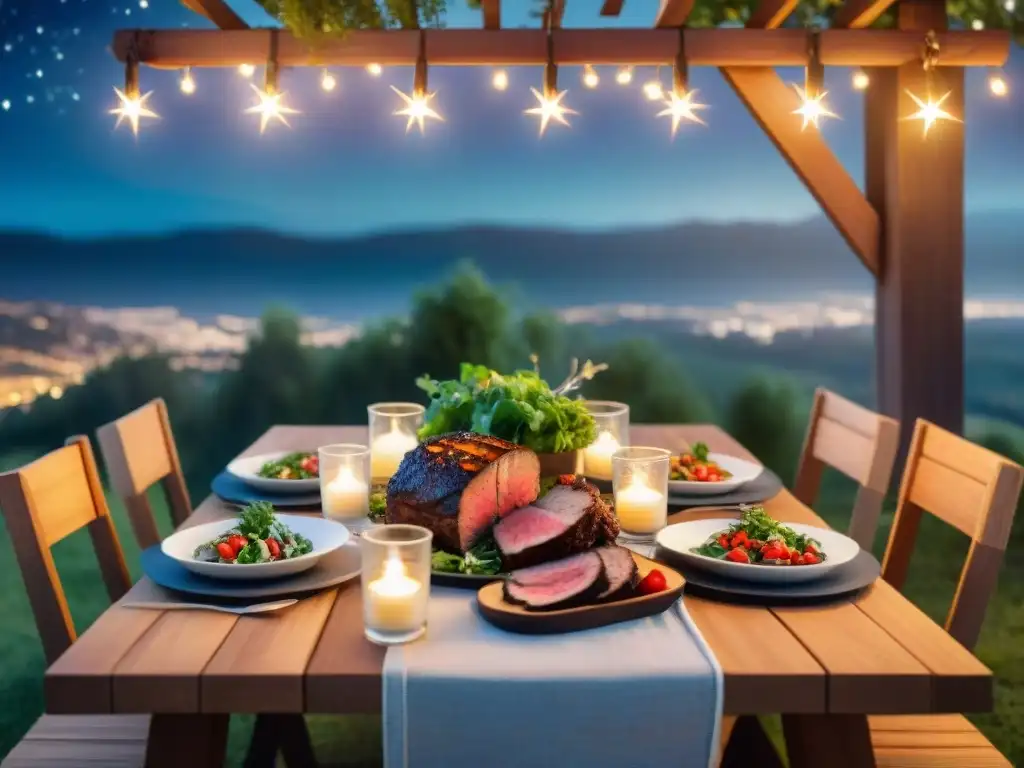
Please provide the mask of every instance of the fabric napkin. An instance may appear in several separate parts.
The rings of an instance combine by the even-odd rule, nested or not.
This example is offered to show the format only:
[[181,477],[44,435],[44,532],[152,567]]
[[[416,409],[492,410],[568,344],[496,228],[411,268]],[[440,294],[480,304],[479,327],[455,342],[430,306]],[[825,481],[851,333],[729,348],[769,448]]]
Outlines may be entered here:
[[386,768],[435,768],[448,765],[480,765],[489,768],[621,768],[706,767],[716,765],[722,706],[722,671],[680,602],[661,615],[588,631],[561,635],[531,636],[508,633],[487,623],[477,612],[474,592],[450,588],[431,588],[427,636],[413,643],[387,649],[383,678],[384,755]]

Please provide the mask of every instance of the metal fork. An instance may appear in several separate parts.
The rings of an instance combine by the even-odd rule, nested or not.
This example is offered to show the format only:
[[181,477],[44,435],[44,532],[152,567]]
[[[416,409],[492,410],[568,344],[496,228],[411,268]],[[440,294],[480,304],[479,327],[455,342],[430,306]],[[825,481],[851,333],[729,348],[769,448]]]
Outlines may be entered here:
[[298,599],[287,599],[283,600],[242,606],[228,606],[197,603],[157,602],[135,602],[125,603],[123,607],[147,609],[170,610],[186,609],[199,610],[209,610],[238,615],[243,615],[274,611],[296,604]]

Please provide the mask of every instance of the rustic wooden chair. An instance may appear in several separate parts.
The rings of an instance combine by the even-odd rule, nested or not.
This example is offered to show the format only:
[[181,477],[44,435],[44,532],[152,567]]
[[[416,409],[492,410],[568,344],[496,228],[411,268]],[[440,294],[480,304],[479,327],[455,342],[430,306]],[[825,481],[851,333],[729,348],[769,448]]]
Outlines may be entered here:
[[[904,585],[922,514],[927,511],[972,538],[945,626],[950,635],[971,650],[980,634],[988,603],[994,593],[1024,479],[1023,468],[1003,457],[925,421],[917,421],[901,485],[898,504],[882,565],[882,578],[900,590]],[[878,768],[947,768],[963,766],[1011,768],[1011,764],[963,715],[887,716],[868,718]]]
[[[110,600],[116,601],[132,586],[123,554],[104,496],[89,439],[76,436],[61,448],[20,469],[0,474],[0,503],[41,639],[47,664],[53,663],[74,641],[77,635],[51,552],[52,545],[81,528],[88,528]],[[76,768],[83,765],[99,765],[117,768],[143,765],[149,726],[149,716],[67,716],[43,715],[1,763],[4,768]]]
[[896,420],[875,413],[828,390],[818,389],[815,395],[793,491],[797,499],[810,508],[816,502],[825,468],[830,467],[858,482],[859,486],[847,534],[868,551],[872,550],[885,496],[889,487],[899,444],[899,425]]
[[147,496],[149,489],[158,482],[162,485],[169,506],[174,527],[178,527],[193,512],[170,425],[165,402],[158,398],[99,429],[96,433],[111,485],[125,505],[137,541],[143,549],[159,543],[160,539],[152,509]]

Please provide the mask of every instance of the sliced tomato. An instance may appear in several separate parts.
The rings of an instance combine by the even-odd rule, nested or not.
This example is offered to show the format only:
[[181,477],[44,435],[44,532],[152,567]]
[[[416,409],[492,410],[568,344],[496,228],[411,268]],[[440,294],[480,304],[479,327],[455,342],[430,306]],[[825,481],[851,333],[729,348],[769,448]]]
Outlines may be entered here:
[[269,538],[265,540],[271,559],[278,559],[281,554],[281,547],[279,542],[273,538]]
[[802,556],[804,564],[811,565],[820,563],[821,561],[820,557],[815,553],[811,552],[807,552]]
[[749,563],[750,559],[746,550],[742,548],[736,548],[731,550],[726,554],[725,559],[737,563]]
[[235,553],[227,542],[220,542],[216,548],[219,556],[226,560],[235,560]]

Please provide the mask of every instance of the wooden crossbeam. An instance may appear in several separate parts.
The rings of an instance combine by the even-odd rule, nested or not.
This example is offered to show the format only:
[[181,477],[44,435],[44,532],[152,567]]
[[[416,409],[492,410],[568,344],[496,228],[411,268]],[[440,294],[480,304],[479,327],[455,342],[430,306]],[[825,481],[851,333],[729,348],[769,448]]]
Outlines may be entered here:
[[772,29],[780,27],[799,4],[799,0],[761,0],[752,13],[745,26],[752,28],[759,28]]
[[483,15],[483,24],[485,29],[495,30],[500,28],[500,11],[501,5],[500,0],[481,0],[481,8]]
[[191,10],[205,17],[221,29],[226,30],[241,30],[250,28],[247,23],[239,16],[222,0],[180,0],[184,5]]
[[[123,30],[115,33],[112,50],[122,62],[136,38],[140,62],[157,68],[230,67],[264,60],[269,56],[271,31],[264,29],[243,30]],[[555,63],[562,65],[671,65],[677,57],[680,33],[671,29],[555,29],[553,35]],[[687,57],[692,66],[741,67],[803,66],[806,62],[807,39],[805,30],[689,29],[685,32]],[[278,33],[278,61],[281,66],[362,66],[374,62],[387,66],[412,66],[417,61],[419,30],[357,30],[341,38],[311,44],[283,30]],[[474,66],[543,65],[547,59],[546,31],[536,29],[433,29],[424,31],[427,58],[431,65]],[[892,67],[920,61],[922,38],[919,33],[890,30],[824,30],[820,36],[820,58],[826,66]],[[940,66],[1003,66],[1009,55],[1011,36],[1004,30],[939,32]]]
[[600,15],[605,16],[616,17],[620,15],[623,6],[624,0],[605,0],[600,11]]
[[800,104],[794,90],[786,85],[773,69],[758,67],[731,67],[723,69],[723,74],[768,137],[801,180],[857,256],[874,275],[879,274],[879,216],[816,130],[801,131],[801,120],[793,112]]
[[655,24],[655,28],[668,28],[679,27],[684,25],[692,10],[696,0],[661,0],[660,8],[656,17]]
[[869,26],[883,14],[889,7],[893,5],[895,0],[847,0],[837,9],[832,19],[830,26],[837,28],[863,28]]

